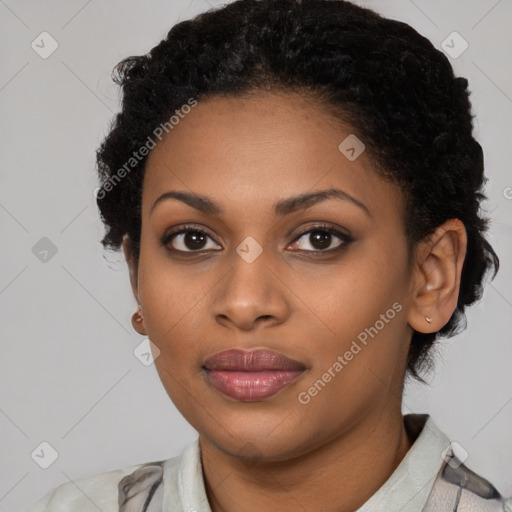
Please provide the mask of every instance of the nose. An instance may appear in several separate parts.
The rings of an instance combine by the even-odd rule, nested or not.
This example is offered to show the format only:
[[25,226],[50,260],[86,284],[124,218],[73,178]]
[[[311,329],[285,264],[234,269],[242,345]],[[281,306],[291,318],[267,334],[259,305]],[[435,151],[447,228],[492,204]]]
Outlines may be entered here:
[[235,327],[242,330],[249,330],[257,328],[260,323],[269,326],[283,323],[290,314],[290,306],[285,291],[289,289],[279,276],[279,272],[263,252],[254,261],[246,260],[237,253],[232,256],[231,267],[226,276],[216,288],[212,306],[212,312],[216,322],[224,326]]

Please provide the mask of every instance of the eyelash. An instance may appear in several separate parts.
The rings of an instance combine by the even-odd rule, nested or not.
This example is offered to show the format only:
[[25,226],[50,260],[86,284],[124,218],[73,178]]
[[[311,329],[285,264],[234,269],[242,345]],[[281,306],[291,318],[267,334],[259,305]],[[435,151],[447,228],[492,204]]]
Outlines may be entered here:
[[[291,243],[294,243],[299,240],[306,234],[314,232],[324,232],[335,236],[340,239],[343,243],[332,249],[324,250],[297,250],[294,252],[300,252],[317,255],[320,255],[328,253],[334,253],[344,249],[347,245],[353,241],[353,238],[347,234],[329,225],[317,225],[306,228],[298,234]],[[201,254],[202,250],[192,251],[194,250],[184,251],[167,247],[173,238],[184,233],[197,233],[212,238],[207,232],[192,225],[179,225],[176,230],[163,236],[160,243],[170,251],[170,252],[188,255]]]

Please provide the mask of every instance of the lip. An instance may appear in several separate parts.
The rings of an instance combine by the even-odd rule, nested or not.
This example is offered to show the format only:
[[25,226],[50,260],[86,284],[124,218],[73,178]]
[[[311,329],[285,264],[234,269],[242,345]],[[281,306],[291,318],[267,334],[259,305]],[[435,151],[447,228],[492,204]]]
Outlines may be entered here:
[[224,394],[239,401],[258,401],[270,397],[291,384],[306,370],[306,366],[275,351],[263,349],[248,351],[237,349],[232,349],[215,354],[206,359],[203,365],[208,382]]

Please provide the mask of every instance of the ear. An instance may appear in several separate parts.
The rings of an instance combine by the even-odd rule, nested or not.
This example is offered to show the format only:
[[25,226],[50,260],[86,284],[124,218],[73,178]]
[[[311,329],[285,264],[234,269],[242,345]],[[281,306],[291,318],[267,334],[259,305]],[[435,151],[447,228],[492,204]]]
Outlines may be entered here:
[[[129,270],[129,274],[130,282],[133,294],[138,304],[140,304],[138,289],[138,270],[134,255],[133,243],[129,236],[125,234],[122,241],[122,247]],[[135,313],[132,319],[132,324],[137,333],[145,335],[146,333],[143,318],[140,322],[135,321]]]
[[[458,219],[450,219],[436,229],[433,235],[418,246],[416,266],[414,272],[411,307],[408,314],[408,323],[416,331],[425,333],[438,331],[448,322],[456,308],[459,292],[461,275],[467,247],[467,234],[463,223]],[[426,316],[432,319],[430,323],[426,320]]]

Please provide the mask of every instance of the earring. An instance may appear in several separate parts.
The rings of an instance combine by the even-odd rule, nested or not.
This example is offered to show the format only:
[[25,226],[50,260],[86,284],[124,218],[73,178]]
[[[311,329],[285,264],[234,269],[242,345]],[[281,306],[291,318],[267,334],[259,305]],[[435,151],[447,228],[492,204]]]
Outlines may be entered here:
[[137,317],[134,320],[137,322],[139,322],[143,320],[143,314],[141,305],[139,303],[138,307],[138,311],[133,315]]
[[427,316],[425,316],[425,320],[429,323],[432,323],[432,318]]

